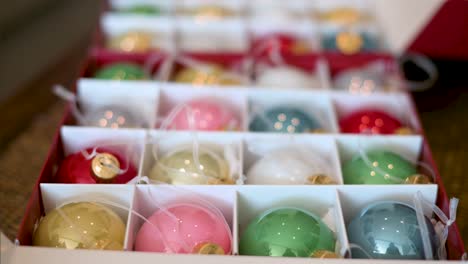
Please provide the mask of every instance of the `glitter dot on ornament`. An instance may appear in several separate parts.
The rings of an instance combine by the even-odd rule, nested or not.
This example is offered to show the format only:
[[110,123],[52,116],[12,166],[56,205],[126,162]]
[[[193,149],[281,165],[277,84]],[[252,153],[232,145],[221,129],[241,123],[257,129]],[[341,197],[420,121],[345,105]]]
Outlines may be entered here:
[[[374,203],[362,210],[349,224],[347,230],[350,243],[356,244],[362,249],[352,249],[352,258],[368,258],[368,255],[374,259],[425,259],[424,243],[421,235],[427,235],[435,258],[436,260],[437,244],[438,244],[435,231],[430,220],[425,217],[425,224],[428,230],[428,234],[421,233],[421,225],[418,221],[415,210],[412,207],[402,203],[389,201]],[[368,253],[364,255],[363,250]]]
[[199,69],[187,67],[177,72],[173,79],[175,82],[184,83],[188,83],[197,86],[222,85],[241,85],[242,81],[237,77],[232,75],[221,66],[214,64],[209,64],[207,65],[203,65]]
[[160,159],[156,161],[156,163],[151,170],[149,175],[150,179],[161,182],[177,185],[190,184],[233,184],[234,182],[230,175],[229,166],[228,161],[223,158],[222,155],[204,146],[199,147],[198,157],[199,167],[195,162],[193,154],[192,145],[166,154]]
[[121,63],[115,63],[108,65],[104,66],[95,73],[94,78],[100,79],[111,80],[144,80],[149,79],[148,75],[145,72],[142,67],[133,63],[129,63],[123,62]]
[[375,109],[361,109],[347,115],[340,119],[339,124],[340,124],[341,132],[346,133],[351,133],[378,134],[393,134],[397,133],[402,126],[401,122],[399,120],[385,112]]
[[149,32],[139,31],[130,31],[110,38],[107,44],[108,49],[124,52],[139,53],[143,52],[147,52],[154,48],[152,47],[153,41],[153,34]]
[[[189,101],[185,103],[186,106],[177,113],[169,126],[170,129],[183,130],[192,130],[215,131],[227,131],[240,130],[241,123],[235,111],[218,99],[202,98]],[[193,119],[193,127],[189,120]]]
[[407,178],[417,173],[416,167],[412,163],[395,153],[388,151],[374,150],[363,153],[358,153],[350,160],[345,163],[342,168],[344,183],[347,184],[399,184],[404,183]]
[[315,74],[304,72],[303,70],[290,66],[277,66],[275,67],[269,67],[265,69],[260,73],[256,79],[256,85],[263,87],[270,88],[302,89],[311,88],[321,88],[321,84],[319,79]]
[[[54,180],[58,183],[79,183],[84,184],[107,183],[126,183],[134,178],[137,174],[137,169],[132,163],[128,161],[120,154],[115,151],[107,150],[100,148],[95,156],[90,159],[86,158],[81,151],[67,156],[61,163]],[[92,153],[94,149],[92,148],[85,149],[86,153]]]
[[335,77],[334,82],[334,87],[340,90],[347,91],[352,94],[369,94],[373,93],[377,91],[381,91],[385,89],[383,76],[375,72],[367,70],[351,69],[340,73]]
[[334,234],[328,226],[317,216],[309,212],[300,209],[292,208],[276,208],[268,211],[257,217],[251,221],[242,235],[239,244],[239,253],[242,255],[265,256],[304,257],[312,257],[320,250],[335,251],[335,238]]
[[246,184],[285,185],[317,184],[317,181],[312,182],[308,181],[316,175],[322,175],[329,178],[326,174],[329,174],[329,169],[326,162],[317,154],[308,150],[304,150],[298,151],[297,148],[282,148],[270,152],[254,163],[247,173]]
[[298,133],[317,132],[322,129],[321,125],[314,117],[295,107],[283,106],[277,106],[267,110],[262,114],[256,114],[251,122],[249,126],[250,131],[263,132],[292,133]]
[[143,122],[138,119],[134,114],[122,107],[118,106],[105,106],[92,111],[87,113],[85,117],[84,124],[81,125],[115,129],[122,128],[138,128],[142,127]]
[[184,203],[185,204],[174,204],[166,206],[164,210],[160,209],[153,213],[148,219],[149,223],[145,222],[136,235],[135,246],[135,251],[144,251],[168,253],[191,254],[214,254],[227,255],[231,254],[231,230],[221,212],[216,212],[201,205]]
[[113,211],[104,205],[88,202],[78,202],[64,205],[49,212],[41,220],[33,236],[33,245],[37,246],[61,248],[72,249],[90,249],[113,250],[123,250],[126,226],[120,217]]
[[366,52],[379,50],[378,41],[376,37],[369,33],[365,32],[356,33],[347,31],[337,32],[325,34],[322,39],[322,45],[323,49],[333,51],[338,51],[345,54],[353,54],[361,52]]

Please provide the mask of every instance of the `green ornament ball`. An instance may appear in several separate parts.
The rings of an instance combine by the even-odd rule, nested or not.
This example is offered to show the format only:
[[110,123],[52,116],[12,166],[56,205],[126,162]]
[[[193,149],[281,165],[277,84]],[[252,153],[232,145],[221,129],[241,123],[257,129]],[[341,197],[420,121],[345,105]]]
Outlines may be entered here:
[[150,5],[136,5],[122,10],[123,13],[129,13],[147,15],[159,15],[161,12],[160,8]]
[[267,211],[253,220],[248,226],[241,238],[239,248],[241,255],[268,256],[301,257],[309,257],[314,256],[317,251],[325,250],[331,252],[335,252],[335,238],[334,234],[330,229],[318,216],[300,209],[292,208],[278,208]]
[[407,178],[417,173],[416,167],[412,163],[395,153],[388,151],[373,150],[368,152],[364,155],[360,153],[356,154],[353,158],[344,164],[342,168],[344,181],[345,184],[395,184],[404,183]]
[[130,63],[115,63],[104,67],[97,71],[94,77],[98,79],[113,80],[142,80],[149,79],[142,67],[136,64]]

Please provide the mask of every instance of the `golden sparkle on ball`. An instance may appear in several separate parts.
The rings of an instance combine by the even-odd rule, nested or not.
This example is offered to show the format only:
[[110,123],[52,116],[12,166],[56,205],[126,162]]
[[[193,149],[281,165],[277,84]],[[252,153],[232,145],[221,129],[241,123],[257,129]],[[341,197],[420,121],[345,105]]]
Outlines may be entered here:
[[342,31],[337,34],[336,39],[336,45],[339,50],[344,54],[354,54],[360,51],[364,43],[362,37],[358,34],[360,33],[355,33],[348,31]]
[[113,211],[107,207],[98,203],[86,202],[75,202],[64,205],[49,212],[40,222],[33,236],[33,246],[51,247],[71,249],[90,249],[113,250],[123,250],[126,226],[120,217]]
[[150,51],[153,47],[152,46],[153,35],[151,33],[142,31],[130,31],[111,38],[108,43],[108,48],[119,51],[126,52],[146,52]]

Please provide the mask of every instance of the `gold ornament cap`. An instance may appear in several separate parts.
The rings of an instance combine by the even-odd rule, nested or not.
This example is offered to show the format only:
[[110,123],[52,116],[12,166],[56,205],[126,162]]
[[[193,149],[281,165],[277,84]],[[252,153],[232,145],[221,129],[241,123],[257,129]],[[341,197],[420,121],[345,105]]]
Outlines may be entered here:
[[224,249],[220,246],[214,243],[206,242],[204,243],[200,243],[195,246],[193,250],[193,253],[198,254],[206,254],[221,255],[225,255]]
[[350,55],[353,54],[358,53],[361,49],[363,45],[363,41],[361,35],[360,37],[359,33],[355,33],[348,31],[344,31],[339,33],[336,35],[336,47],[344,54]]
[[309,256],[313,258],[318,258],[322,259],[327,258],[340,258],[340,256],[334,252],[333,252],[326,250],[316,250]]
[[413,130],[411,128],[407,127],[401,127],[396,130],[395,129],[395,134],[400,135],[410,135],[415,134]]
[[91,163],[91,169],[96,178],[101,181],[106,182],[113,180],[119,173],[120,167],[120,163],[117,158],[113,155],[109,153],[98,153],[93,159]]
[[326,175],[320,174],[316,175],[308,176],[307,181],[308,184],[321,185],[333,185],[338,183],[335,181],[330,177]]
[[421,174],[415,174],[411,176],[410,176],[405,180],[405,184],[432,184],[432,180],[427,175]]

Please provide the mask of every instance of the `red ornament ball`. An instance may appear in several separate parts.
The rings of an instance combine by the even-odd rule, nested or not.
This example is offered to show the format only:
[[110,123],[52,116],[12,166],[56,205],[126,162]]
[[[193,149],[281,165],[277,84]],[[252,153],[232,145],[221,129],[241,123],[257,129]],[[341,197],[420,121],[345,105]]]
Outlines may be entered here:
[[[96,155],[88,159],[85,156],[81,151],[67,156],[61,163],[56,175],[55,181],[58,183],[79,183],[84,184],[107,183],[112,183],[123,184],[128,182],[137,175],[137,169],[130,161],[125,159],[121,154],[114,151],[99,149]],[[94,149],[92,147],[85,150],[88,153],[92,153]]]
[[254,49],[259,51],[262,55],[271,53],[271,52],[276,50],[282,53],[288,53],[298,55],[304,54],[312,51],[312,49],[307,41],[301,39],[295,36],[289,34],[279,33],[272,33],[257,38],[253,44]]
[[342,118],[339,123],[340,124],[341,132],[345,133],[366,134],[393,134],[397,132],[402,126],[401,122],[394,117],[380,110],[370,109],[364,109],[353,112]]

